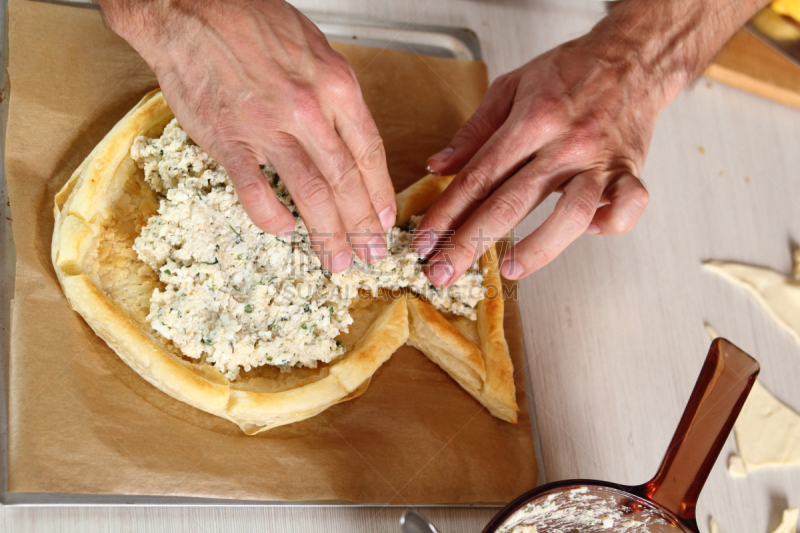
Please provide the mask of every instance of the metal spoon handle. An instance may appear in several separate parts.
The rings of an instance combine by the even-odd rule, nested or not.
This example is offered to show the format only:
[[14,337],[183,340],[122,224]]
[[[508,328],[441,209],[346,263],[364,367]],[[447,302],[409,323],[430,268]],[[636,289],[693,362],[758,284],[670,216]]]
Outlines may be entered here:
[[401,530],[405,533],[440,533],[431,522],[425,517],[414,509],[407,509],[401,517],[400,522]]
[[653,500],[682,519],[694,521],[698,496],[747,397],[759,371],[759,365],[754,359],[725,339],[718,338],[713,341],[697,382],[657,474],[651,481],[635,489],[637,493]]

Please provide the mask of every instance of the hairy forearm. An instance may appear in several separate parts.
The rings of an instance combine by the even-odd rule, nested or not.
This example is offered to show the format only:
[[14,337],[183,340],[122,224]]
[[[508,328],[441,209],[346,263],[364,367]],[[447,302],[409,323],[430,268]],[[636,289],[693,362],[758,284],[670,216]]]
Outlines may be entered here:
[[666,106],[680,91],[702,73],[706,66],[725,43],[759,8],[767,4],[769,0],[625,0],[613,9],[586,37],[607,49],[610,61],[621,61],[634,64],[641,70],[662,107]]
[[163,0],[95,0],[110,27],[118,34],[129,40],[133,38],[151,24],[150,19],[153,12],[165,10],[167,1]]
[[[236,20],[254,20],[257,14],[252,13],[253,5],[247,0],[232,1],[212,0],[95,0],[112,30],[131,44],[152,66],[166,53],[165,49],[169,44],[186,39],[188,34],[210,30],[224,26],[230,27]],[[259,3],[261,8],[267,3],[269,10],[287,5],[283,0],[266,0]]]
[[158,54],[153,52],[161,48],[161,44],[167,37],[169,21],[178,17],[170,17],[171,0],[94,0],[99,7],[107,23],[113,31],[124,39],[154,68],[154,61]]

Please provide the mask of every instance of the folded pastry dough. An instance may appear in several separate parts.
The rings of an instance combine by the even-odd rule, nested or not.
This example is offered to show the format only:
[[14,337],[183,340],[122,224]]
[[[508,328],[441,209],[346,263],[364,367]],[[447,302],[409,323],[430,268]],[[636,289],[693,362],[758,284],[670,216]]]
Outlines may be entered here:
[[746,473],[758,468],[769,466],[779,466],[800,465],[800,415],[778,400],[764,387],[756,381],[734,426],[737,446]]
[[705,269],[718,275],[729,282],[742,288],[747,291],[773,320],[793,337],[796,342],[800,343],[800,250],[796,250],[793,255],[794,262],[793,275],[789,276],[766,268],[731,262],[709,261],[703,264]]
[[[463,317],[445,316],[421,299],[384,294],[377,298],[361,295],[349,309],[355,322],[338,338],[347,351],[344,356],[314,368],[296,368],[287,373],[271,366],[253,368],[231,382],[210,365],[186,357],[147,322],[151,293],[161,285],[157,275],[139,259],[132,246],[141,229],[158,208],[158,198],[144,180],[144,175],[130,157],[130,149],[137,136],[157,137],[174,116],[158,90],[147,94],[98,144],[55,197],[55,224],[51,251],[54,266],[69,303],[129,366],[160,390],[185,403],[236,423],[249,435],[314,416],[333,405],[357,397],[365,391],[373,374],[409,337],[409,321],[414,325],[413,343],[499,418],[516,422],[513,371],[503,331],[503,304],[496,255],[493,248],[480,260],[487,273],[483,284],[494,287],[494,297],[479,302],[476,322]],[[411,215],[424,213],[453,177],[427,176],[398,195],[398,224],[405,224]],[[436,339],[436,349],[428,339]]]

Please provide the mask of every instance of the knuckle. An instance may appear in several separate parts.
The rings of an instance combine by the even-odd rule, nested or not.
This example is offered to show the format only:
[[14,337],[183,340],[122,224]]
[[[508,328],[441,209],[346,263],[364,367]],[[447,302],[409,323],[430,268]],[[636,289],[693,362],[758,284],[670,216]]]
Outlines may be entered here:
[[317,120],[322,114],[321,107],[317,93],[312,87],[306,85],[302,85],[294,88],[293,103],[293,113],[295,120],[302,124],[307,124]]
[[574,140],[584,143],[592,141],[603,136],[603,133],[601,129],[600,122],[596,120],[586,119],[572,126],[570,134]]
[[646,208],[649,203],[649,193],[644,186],[639,183],[635,188],[630,191],[630,201],[633,208],[637,213],[642,213]]
[[592,187],[583,188],[569,200],[568,204],[564,208],[564,214],[572,225],[579,227],[588,226],[594,215],[597,209],[596,195]]
[[395,206],[396,210],[395,193],[392,187],[388,183],[387,187],[382,187],[370,192],[370,198],[373,204],[376,208],[376,212],[379,212],[388,206]]
[[507,72],[495,78],[490,87],[489,90],[496,90],[506,88],[510,83],[512,79],[511,73]]
[[343,251],[348,251],[348,246],[344,239],[344,233],[340,232],[331,232],[323,233],[317,232],[314,234],[309,233],[309,239],[314,249],[317,256],[326,268],[329,269],[333,266],[333,259]]
[[[281,217],[278,212],[268,208],[260,208],[259,210],[253,213],[248,213],[252,221],[257,227],[269,230],[272,230],[277,233],[278,231],[282,230],[285,224],[281,224]],[[250,211],[253,211],[252,207]]]
[[337,229],[329,233],[328,241],[336,247],[343,247],[346,243],[346,233],[341,229]]
[[474,244],[465,241],[461,239],[453,239],[449,250],[444,251],[444,255],[449,255],[450,262],[456,271],[460,271],[459,265],[467,265],[467,267],[477,260],[476,251]]
[[509,228],[514,226],[526,216],[526,207],[524,199],[521,195],[513,195],[505,194],[497,198],[488,210],[488,214],[492,222],[497,226],[501,228]]
[[271,229],[276,231],[282,229],[285,223],[281,227],[281,221],[284,217],[280,207],[276,207],[267,203],[267,197],[263,188],[258,185],[254,182],[247,182],[238,187],[237,195],[244,200],[243,205],[248,206],[246,210],[249,217],[254,224],[260,228]]
[[570,139],[563,149],[562,156],[566,161],[593,161],[598,160],[605,161],[606,159],[602,154],[602,150],[600,149],[597,137],[593,137],[590,133],[580,132],[576,132]]
[[312,176],[305,180],[301,185],[301,192],[303,200],[311,209],[318,209],[326,205],[330,200],[330,195],[328,187],[324,180],[321,176]]
[[629,192],[629,208],[623,213],[616,214],[609,219],[607,223],[608,228],[607,233],[619,234],[627,232],[634,228],[645,208],[649,200],[649,195],[644,188],[638,188]]
[[632,218],[615,214],[607,219],[604,229],[604,233],[613,234],[622,234],[634,228],[635,222]]
[[238,183],[234,183],[236,191],[238,197],[247,200],[259,201],[263,199],[265,195],[264,186],[255,180],[249,179],[247,180],[239,180]]
[[372,219],[369,214],[360,213],[352,217],[351,229],[358,236],[363,236],[358,234],[363,232],[368,233],[372,230],[371,225]]
[[465,171],[459,183],[460,189],[462,193],[469,201],[481,199],[485,198],[492,191],[492,182],[491,177],[483,167],[477,165],[471,167]]
[[533,164],[529,164],[524,167],[531,176],[535,182],[543,182],[542,187],[552,182],[554,176],[557,176],[559,171],[564,167],[564,163],[559,155],[558,157],[542,157],[534,160]]
[[525,99],[523,109],[526,116],[531,122],[537,124],[539,127],[546,128],[565,123],[563,104],[561,99],[552,95],[546,94],[537,94],[535,98],[529,98]]
[[458,131],[455,137],[456,141],[468,141],[474,139],[478,139],[484,136],[485,126],[484,122],[476,113],[466,121]]
[[363,169],[369,171],[377,170],[382,168],[386,158],[386,154],[384,145],[382,139],[378,136],[367,143],[366,147],[364,148],[359,156],[359,161]]
[[543,267],[552,261],[557,255],[553,250],[547,247],[537,247],[531,249],[526,252],[530,266],[536,269]]
[[578,127],[570,130],[569,136],[558,142],[556,153],[551,156],[553,163],[561,166],[578,164],[588,166],[604,166],[609,159],[602,148],[602,139],[590,131]]
[[309,229],[309,238],[313,245],[321,250],[336,251],[340,251],[346,244],[346,233],[340,228],[332,230],[327,230],[323,231],[317,228]]
[[336,53],[328,65],[328,78],[326,84],[330,90],[338,94],[349,91],[358,86],[355,73],[347,60],[340,53]]
[[350,160],[340,164],[333,172],[330,178],[330,183],[333,190],[336,195],[346,197],[355,191],[359,186],[361,182],[361,178],[359,170],[355,160]]
[[235,179],[241,168],[240,162],[247,153],[249,147],[237,139],[239,133],[228,126],[225,126],[215,130],[214,134],[209,140],[208,147],[210,155],[218,160],[224,160],[226,164],[225,168],[231,175],[231,180]]
[[298,142],[297,138],[291,135],[283,133],[275,132],[267,138],[272,148],[287,150],[291,149],[296,146]]

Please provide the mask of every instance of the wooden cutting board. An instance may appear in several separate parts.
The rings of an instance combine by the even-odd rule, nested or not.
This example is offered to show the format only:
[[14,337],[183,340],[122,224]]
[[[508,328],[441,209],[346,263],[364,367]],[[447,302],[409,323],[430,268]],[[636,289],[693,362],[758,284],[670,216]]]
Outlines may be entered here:
[[722,49],[704,73],[707,77],[769,99],[800,109],[800,67],[766,44],[745,29],[740,29]]

